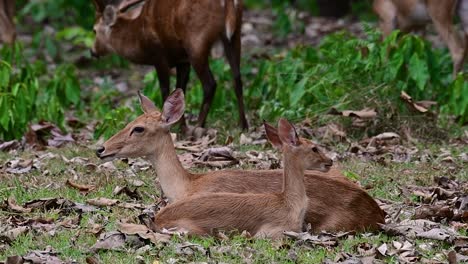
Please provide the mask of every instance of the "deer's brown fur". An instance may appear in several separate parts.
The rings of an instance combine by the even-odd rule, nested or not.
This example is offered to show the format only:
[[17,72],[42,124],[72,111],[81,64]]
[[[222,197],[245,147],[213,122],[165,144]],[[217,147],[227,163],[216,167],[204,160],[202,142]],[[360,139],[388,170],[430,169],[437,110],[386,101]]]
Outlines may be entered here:
[[164,101],[170,93],[170,69],[176,66],[177,76],[177,87],[185,91],[189,78],[190,66],[193,67],[202,84],[204,91],[204,96],[197,126],[204,126],[216,89],[216,82],[210,69],[208,61],[210,51],[215,42],[220,40],[223,44],[226,57],[230,65],[234,83],[235,93],[237,97],[241,128],[248,128],[244,107],[242,83],[240,73],[241,44],[240,40],[242,17],[242,0],[168,0],[146,1],[133,8],[127,8],[108,5],[101,0],[93,0],[96,8],[96,21],[94,28],[96,35],[96,40],[92,49],[92,53],[97,56],[116,53],[135,63],[153,65],[156,69]]
[[[463,70],[463,66],[467,56],[468,50],[468,0],[396,0],[374,0],[373,7],[380,19],[380,27],[384,34],[384,36],[388,36],[395,28],[407,32],[426,25],[432,22],[439,35],[448,47],[450,51],[453,63],[454,75]],[[458,14],[461,20],[464,31],[465,42],[461,39],[453,23],[453,17]]]
[[212,234],[217,231],[246,231],[255,236],[276,238],[281,236],[283,232],[289,230],[298,232],[302,230],[304,216],[308,203],[303,181],[305,169],[320,169],[332,163],[330,159],[325,158],[315,145],[309,141],[298,138],[292,126],[284,119],[279,120],[279,136],[274,138],[282,145],[284,165],[284,173],[281,192],[277,193],[251,194],[220,193],[189,197],[178,202],[168,205],[155,216],[155,225],[157,229],[180,228],[192,234],[202,235],[207,234]]
[[14,42],[16,38],[16,31],[14,21],[13,21],[15,13],[15,0],[0,0],[0,42],[10,44]]
[[[162,188],[171,203],[179,201],[190,196],[212,193],[224,192],[237,193],[271,193],[281,191],[282,175],[282,170],[248,171],[225,170],[210,172],[202,174],[193,174],[185,170],[178,159],[169,130],[170,125],[183,114],[183,93],[178,90],[166,100],[162,114],[147,97],[140,95],[142,107],[145,113],[130,123],[121,131],[105,142],[102,148],[98,150],[98,156],[102,158],[114,158],[145,157],[152,163],[160,182]],[[377,229],[379,223],[384,223],[384,213],[373,199],[363,190],[348,180],[336,170],[332,169],[328,172],[306,171],[304,181],[309,202],[308,208],[305,221],[312,224],[312,229],[318,231],[323,230],[327,231]],[[141,134],[131,133],[137,127],[145,127],[145,132]]]

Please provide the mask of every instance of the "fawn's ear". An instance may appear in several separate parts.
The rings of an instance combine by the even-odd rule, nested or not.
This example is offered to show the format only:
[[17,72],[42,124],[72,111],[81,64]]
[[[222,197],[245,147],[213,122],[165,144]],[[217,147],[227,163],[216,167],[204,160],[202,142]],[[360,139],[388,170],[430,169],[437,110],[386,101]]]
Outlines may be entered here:
[[111,5],[107,5],[104,10],[103,16],[104,24],[108,26],[110,26],[114,25],[117,20],[117,8]]
[[282,143],[294,146],[297,146],[299,143],[299,138],[295,129],[293,125],[287,120],[281,117],[278,123],[278,132],[279,138],[282,142]]
[[144,113],[149,114],[150,114],[159,110],[157,108],[155,105],[150,99],[141,93],[141,91],[138,91],[138,95],[141,107]]
[[269,124],[265,121],[263,122],[266,134],[266,136],[268,140],[275,148],[280,149],[282,148],[282,143],[278,135],[278,132],[276,128]]
[[167,98],[164,104],[163,109],[162,118],[164,123],[168,126],[170,126],[177,122],[183,116],[185,108],[185,103],[184,94],[182,89],[178,88]]

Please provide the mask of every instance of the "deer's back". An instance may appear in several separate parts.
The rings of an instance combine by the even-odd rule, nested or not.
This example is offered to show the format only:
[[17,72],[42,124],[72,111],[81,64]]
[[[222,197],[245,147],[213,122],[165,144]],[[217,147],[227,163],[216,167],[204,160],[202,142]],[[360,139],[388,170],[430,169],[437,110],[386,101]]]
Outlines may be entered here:
[[270,227],[275,227],[283,230],[290,230],[300,231],[301,225],[296,222],[290,222],[294,218],[290,209],[285,205],[280,195],[270,194],[234,194],[218,193],[216,194],[209,194],[191,197],[169,205],[160,211],[155,217],[155,223],[158,229],[178,227],[188,227],[190,233],[200,234],[199,235],[216,233],[218,231],[247,231],[253,235]]
[[[378,229],[377,223],[384,223],[384,214],[374,199],[358,186],[347,179],[336,171],[329,173],[319,173],[307,170],[304,180],[306,191],[309,201],[305,219],[305,223],[311,223],[313,229],[318,231],[323,230],[331,231],[346,230],[362,230],[366,228],[373,229]],[[189,191],[189,195],[202,195],[208,193],[228,192],[229,193],[276,193],[281,192],[283,177],[283,170],[270,170],[268,171],[222,171],[201,175],[193,182],[192,187]]]

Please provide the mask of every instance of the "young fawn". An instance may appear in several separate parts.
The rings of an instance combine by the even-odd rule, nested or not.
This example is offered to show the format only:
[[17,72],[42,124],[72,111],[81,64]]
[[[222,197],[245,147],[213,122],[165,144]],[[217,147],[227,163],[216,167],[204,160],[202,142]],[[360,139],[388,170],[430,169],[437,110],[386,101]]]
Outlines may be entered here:
[[[384,34],[384,36],[388,36],[392,31],[398,28],[406,32],[428,24],[432,22],[441,38],[449,48],[453,63],[454,75],[463,70],[463,66],[468,52],[468,0],[411,0],[374,0],[373,7],[380,19],[380,27]],[[464,30],[465,43],[461,40],[453,23],[453,19],[457,12],[459,16]]]
[[273,145],[282,149],[283,154],[284,170],[282,191],[277,193],[247,194],[219,193],[188,197],[165,207],[154,217],[155,227],[159,230],[173,228],[179,228],[191,234],[201,235],[212,234],[217,231],[247,231],[254,236],[276,238],[281,236],[284,231],[294,231],[298,232],[302,231],[303,222],[308,203],[308,199],[305,190],[303,178],[306,169],[321,169],[331,163],[332,161],[324,156],[314,144],[309,141],[299,139],[293,126],[284,119],[279,119],[278,132],[267,136]]
[[16,31],[15,26],[13,21],[14,17],[15,9],[15,0],[0,0],[0,43],[12,44],[15,40],[16,36]]
[[[243,90],[240,72],[241,46],[241,29],[243,4],[242,0],[192,0],[188,1],[176,0],[156,0],[152,1],[130,0],[125,0],[118,6],[106,5],[105,0],[93,0],[96,8],[96,21],[94,27],[96,39],[91,52],[95,56],[100,56],[112,53],[116,53],[135,63],[151,65],[156,69],[163,99],[168,98],[170,91],[170,69],[176,66],[177,78],[176,87],[181,88],[185,93],[191,66],[193,67],[203,86],[204,96],[197,125],[203,127],[213,100],[216,88],[216,82],[210,69],[208,60],[211,49],[215,42],[219,40],[223,43],[225,54],[231,68],[237,100],[241,126],[244,130],[248,127],[243,100]],[[181,121],[182,128],[185,129],[185,121]]]
[[[140,102],[144,113],[107,141],[97,151],[97,156],[103,159],[145,157],[152,163],[160,182],[163,191],[171,203],[179,201],[189,196],[210,193],[275,193],[281,190],[283,174],[281,170],[250,171],[232,170],[225,170],[210,172],[202,174],[193,174],[185,170],[178,159],[169,130],[170,126],[177,122],[184,112],[184,96],[182,90],[178,89],[169,96],[164,104],[162,114],[148,98],[143,95],[139,94]],[[363,190],[353,183],[349,181],[337,172],[333,170],[327,173],[319,173],[315,171],[306,171],[304,182],[309,203],[306,215],[306,222],[311,224],[313,231],[325,230],[330,231],[378,229],[378,223],[384,223],[384,214],[375,201]],[[324,158],[320,171],[327,172],[332,164],[328,158]],[[275,132],[274,127],[269,133]]]

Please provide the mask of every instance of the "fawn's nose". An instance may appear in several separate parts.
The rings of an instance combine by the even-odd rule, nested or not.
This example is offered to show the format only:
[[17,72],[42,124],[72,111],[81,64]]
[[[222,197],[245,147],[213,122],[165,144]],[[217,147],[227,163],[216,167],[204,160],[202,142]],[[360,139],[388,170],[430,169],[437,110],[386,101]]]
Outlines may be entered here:
[[105,147],[104,146],[100,146],[96,151],[96,155],[99,157],[101,157],[102,153],[105,151]]
[[331,159],[329,159],[327,163],[324,165],[327,167],[332,167],[333,164],[333,160]]

